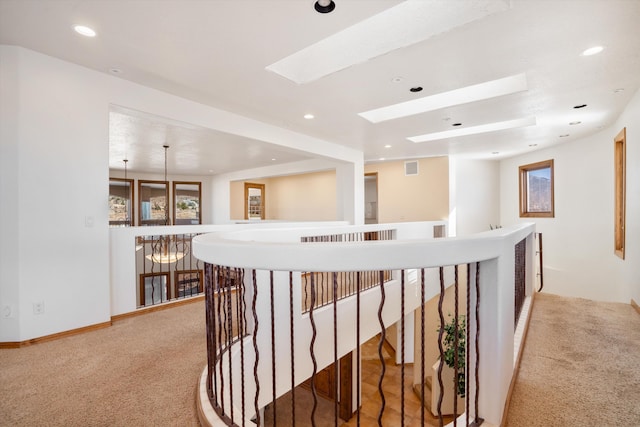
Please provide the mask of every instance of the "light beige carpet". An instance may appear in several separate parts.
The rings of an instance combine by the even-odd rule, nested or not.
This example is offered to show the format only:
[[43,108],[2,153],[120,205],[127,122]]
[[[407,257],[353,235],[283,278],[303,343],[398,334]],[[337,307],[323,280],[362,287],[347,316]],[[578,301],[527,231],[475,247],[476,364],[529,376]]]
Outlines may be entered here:
[[198,426],[195,398],[197,380],[206,363],[206,349],[204,301],[193,303],[118,321],[108,328],[17,349],[0,349],[0,426]]
[[[18,349],[0,350],[0,426],[197,426],[195,391],[197,380],[206,362],[204,302],[195,303],[116,322],[109,328]],[[537,293],[526,345],[506,424],[510,427],[563,426],[640,426],[640,316],[628,305],[595,302]]]
[[518,378],[514,388],[506,423],[507,427],[566,426],[640,426],[640,315],[628,304],[596,302],[584,299],[568,298],[541,293],[536,295],[526,342],[522,357]]

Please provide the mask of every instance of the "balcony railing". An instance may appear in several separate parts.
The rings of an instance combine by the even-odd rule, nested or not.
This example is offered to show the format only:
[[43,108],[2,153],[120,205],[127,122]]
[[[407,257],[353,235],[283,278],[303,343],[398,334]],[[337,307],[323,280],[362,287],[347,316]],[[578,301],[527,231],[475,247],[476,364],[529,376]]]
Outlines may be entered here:
[[[334,275],[326,272],[306,272],[302,274],[303,299],[302,304],[303,313],[308,312],[311,306],[315,309],[363,291],[377,285],[379,280],[377,272],[373,271],[364,271],[362,272],[341,272]],[[300,242],[359,242],[379,240],[394,240],[394,230],[389,228],[384,230],[353,232],[328,235],[303,236]],[[391,271],[387,269],[384,273],[384,282],[391,280]]]
[[329,224],[340,225],[345,222],[304,223],[259,223],[215,225],[195,225],[124,227],[113,227],[109,229],[110,239],[111,316],[125,316],[137,311],[160,305],[170,304],[178,300],[203,294],[203,273],[204,263],[194,258],[191,248],[191,239],[198,234],[224,230],[245,229],[259,229],[263,227],[310,227]]
[[[532,281],[533,225],[505,228],[466,238],[433,240],[433,224],[416,232],[415,225],[394,225],[395,240],[299,242],[307,230],[288,231],[285,238],[281,230],[247,230],[200,236],[194,239],[194,254],[207,263],[205,276],[208,360],[200,385],[201,422],[205,425],[281,425],[283,420],[292,425],[339,425],[339,417],[356,425],[407,425],[418,423],[465,425],[500,425],[514,366],[514,324],[516,317],[516,293],[524,299],[531,295]],[[372,339],[376,341],[378,369],[363,360],[363,345]],[[328,235],[376,231],[373,225],[337,230],[320,230],[317,234]],[[328,295],[322,305],[316,302],[319,277],[324,279]],[[311,409],[305,414],[297,409],[304,393],[311,393]],[[384,355],[388,341],[395,350],[397,364],[389,364]],[[386,371],[399,369],[399,385],[393,387]],[[350,293],[340,292],[341,277],[350,277]],[[298,305],[308,286],[310,303]],[[330,399],[332,410],[319,409],[327,403],[323,396]],[[376,278],[372,286],[364,279],[367,274]],[[433,391],[432,399],[427,398],[429,382]],[[516,271],[524,280],[516,285]],[[304,283],[305,272],[315,272]],[[422,409],[415,414],[416,400]],[[444,362],[450,358],[452,369]],[[465,396],[459,404],[457,395]]]
[[193,256],[191,249],[193,238],[199,233],[185,233],[179,234],[144,235],[136,237],[136,276],[139,282],[137,294],[137,307],[147,307],[172,301],[196,296],[203,293],[203,263]]

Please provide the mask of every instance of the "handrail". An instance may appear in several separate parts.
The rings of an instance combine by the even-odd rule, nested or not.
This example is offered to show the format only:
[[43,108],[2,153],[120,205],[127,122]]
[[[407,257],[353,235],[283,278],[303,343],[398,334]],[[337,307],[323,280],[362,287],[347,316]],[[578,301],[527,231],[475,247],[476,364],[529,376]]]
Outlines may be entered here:
[[[198,236],[194,240],[193,250],[196,257],[204,261],[225,265],[266,270],[297,271],[362,271],[384,269],[398,270],[415,268],[421,266],[427,268],[493,259],[499,257],[506,242],[518,242],[533,232],[535,226],[531,224],[521,224],[513,227],[489,231],[470,236],[437,239],[429,238],[410,240],[400,240],[357,242],[319,242],[311,245],[297,241],[278,241],[278,235],[288,230],[284,229],[270,230],[244,230],[215,232]],[[301,233],[299,229],[291,229],[287,231]],[[274,241],[266,240],[270,237],[274,237]]]

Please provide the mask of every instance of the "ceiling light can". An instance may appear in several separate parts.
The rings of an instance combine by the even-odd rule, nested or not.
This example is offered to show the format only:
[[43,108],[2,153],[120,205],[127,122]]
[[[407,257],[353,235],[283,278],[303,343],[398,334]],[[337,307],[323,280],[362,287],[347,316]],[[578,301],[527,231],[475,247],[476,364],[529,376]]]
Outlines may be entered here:
[[328,13],[332,12],[335,8],[335,4],[333,0],[317,0],[314,5],[315,10],[319,13],[325,14]]

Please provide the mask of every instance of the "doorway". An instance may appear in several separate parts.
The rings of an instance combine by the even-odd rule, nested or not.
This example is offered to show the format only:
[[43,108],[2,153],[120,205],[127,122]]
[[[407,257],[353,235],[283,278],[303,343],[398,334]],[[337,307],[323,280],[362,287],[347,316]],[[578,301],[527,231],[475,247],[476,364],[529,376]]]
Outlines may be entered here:
[[245,182],[244,187],[244,198],[245,206],[244,211],[245,219],[250,220],[265,219],[265,185]]
[[378,175],[376,171],[372,173],[366,173],[364,178],[365,180],[364,192],[365,206],[365,224],[378,224]]

